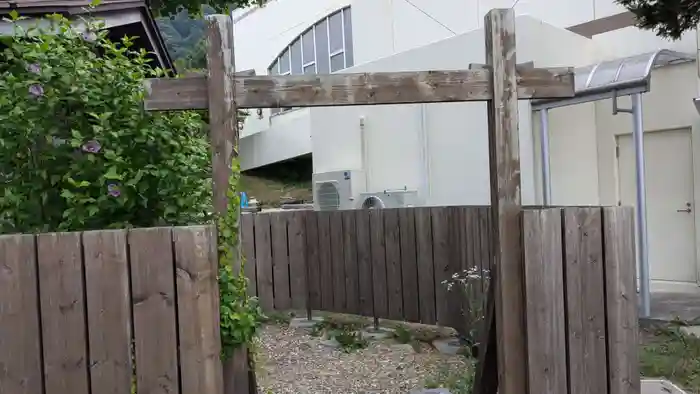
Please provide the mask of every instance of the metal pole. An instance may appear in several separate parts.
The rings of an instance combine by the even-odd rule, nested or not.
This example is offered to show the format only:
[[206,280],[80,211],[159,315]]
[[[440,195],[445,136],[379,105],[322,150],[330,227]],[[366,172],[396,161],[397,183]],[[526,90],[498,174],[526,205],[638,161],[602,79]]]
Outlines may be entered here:
[[640,275],[641,311],[641,317],[650,317],[650,287],[647,234],[646,199],[644,144],[643,136],[644,132],[643,125],[642,98],[640,93],[632,95],[632,111],[634,127],[633,132],[634,144],[635,152],[636,178],[637,228],[638,234],[637,247],[637,251],[640,264]]
[[540,110],[540,143],[542,182],[543,204],[545,206],[551,205],[551,184],[550,161],[549,131],[548,116],[548,109],[544,109]]

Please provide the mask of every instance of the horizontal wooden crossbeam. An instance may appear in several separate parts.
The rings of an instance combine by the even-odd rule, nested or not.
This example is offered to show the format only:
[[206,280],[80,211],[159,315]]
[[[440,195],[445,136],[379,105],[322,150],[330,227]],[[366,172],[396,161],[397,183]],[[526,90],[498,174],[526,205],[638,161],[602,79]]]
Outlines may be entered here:
[[[528,62],[520,63],[516,64],[516,72],[524,70],[534,69],[534,62],[530,61]],[[478,70],[482,69],[485,70],[489,70],[492,68],[491,67],[485,64],[475,63],[470,63],[469,68],[469,70]]]
[[[491,100],[490,85],[491,71],[484,69],[469,70],[368,73],[333,74],[325,75],[298,75],[234,76],[236,107],[241,108],[270,108],[328,106],[347,106],[356,105],[484,101]],[[150,79],[146,81],[146,94],[144,105],[147,110],[180,110],[208,108],[207,80],[205,76],[193,76],[185,78],[168,78]],[[518,99],[573,97],[574,93],[574,76],[571,68],[523,68],[518,69]]]

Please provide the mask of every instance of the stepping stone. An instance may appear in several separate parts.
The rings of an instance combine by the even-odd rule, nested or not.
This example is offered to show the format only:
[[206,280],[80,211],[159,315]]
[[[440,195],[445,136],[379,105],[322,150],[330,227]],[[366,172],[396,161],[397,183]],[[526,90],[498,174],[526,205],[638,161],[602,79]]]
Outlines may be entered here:
[[693,326],[684,326],[679,329],[685,334],[690,336],[694,336],[700,338],[700,326],[697,325]]
[[456,355],[464,353],[465,348],[462,342],[457,338],[447,338],[445,339],[437,339],[432,342],[433,346],[442,354],[449,355]]
[[364,329],[361,333],[363,338],[370,340],[380,340],[389,338],[393,336],[393,330],[386,328],[380,327],[376,330],[374,326],[369,326]]
[[664,379],[641,379],[641,394],[689,394],[680,388],[669,381]]
[[323,346],[335,349],[337,349],[341,347],[341,345],[337,340],[333,339],[325,339],[320,341],[320,344]]
[[323,317],[318,317],[313,317],[310,320],[306,317],[294,318],[290,320],[289,327],[293,328],[302,329],[310,329],[323,321]]

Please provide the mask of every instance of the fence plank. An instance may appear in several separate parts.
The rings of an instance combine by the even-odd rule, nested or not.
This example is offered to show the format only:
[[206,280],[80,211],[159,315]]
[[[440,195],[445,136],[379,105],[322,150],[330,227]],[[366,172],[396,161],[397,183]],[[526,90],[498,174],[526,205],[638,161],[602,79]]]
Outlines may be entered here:
[[172,253],[172,234],[170,228],[133,229],[128,233],[133,312],[134,340],[136,360],[137,394],[147,394],[159,392],[179,394],[179,380],[177,350],[177,323],[175,305],[176,298],[175,289],[174,257]]
[[602,227],[601,208],[564,208],[565,239],[565,270],[568,329],[569,366],[570,394],[607,393],[607,381],[606,358],[605,315]]
[[402,283],[401,260],[400,228],[399,224],[398,209],[386,209],[384,213],[385,246],[386,250],[387,291],[388,295],[389,318],[396,320],[403,320],[403,294]]
[[[461,263],[460,271],[477,272],[480,265],[479,260],[481,255],[479,233],[479,209],[475,207],[461,207],[459,210],[460,229]],[[462,296],[462,310],[464,329],[465,334],[470,335],[474,333],[479,323],[479,315],[484,311],[480,308],[482,295],[481,290],[481,281],[470,275],[467,279],[467,288]]]
[[85,323],[85,304],[81,239],[80,233],[54,233],[37,235],[37,241],[42,335],[43,341],[45,394],[88,394],[90,390],[88,377],[87,352],[87,333]]
[[264,311],[269,311],[274,310],[274,287],[273,276],[272,253],[270,222],[270,215],[262,214],[256,214],[254,220],[255,233],[256,267],[257,288],[260,305]]
[[220,359],[220,347],[217,275],[218,271],[216,241],[213,227],[197,226],[173,228],[173,233],[176,267],[176,287],[178,303],[179,330],[180,345],[181,393],[221,393],[223,389],[222,365]]
[[607,318],[607,331],[609,380],[610,394],[638,394],[640,390],[640,379],[638,359],[638,325],[635,262],[633,208],[607,207],[603,209],[604,219],[605,267]]
[[337,312],[346,312],[345,272],[345,268],[343,244],[343,218],[342,211],[331,212],[330,221],[331,255],[333,298],[333,310]]
[[401,265],[404,315],[405,321],[416,322],[420,322],[418,275],[416,248],[415,208],[405,208],[399,210],[400,244],[401,242]]
[[318,216],[315,212],[311,212],[306,215],[306,236],[308,285],[309,310],[317,310],[321,309],[320,261],[319,239],[318,226]]
[[356,223],[356,217],[354,211],[349,210],[342,213],[343,231],[343,246],[345,269],[345,287],[347,308],[346,313],[360,314],[359,291],[359,278],[357,248]]
[[251,296],[257,296],[257,276],[256,271],[257,267],[255,251],[255,237],[254,214],[241,214],[240,233],[241,231],[241,243],[242,251],[245,261],[244,270],[245,274],[248,279],[248,294]]
[[287,310],[291,308],[290,282],[289,273],[288,239],[287,234],[287,212],[281,212],[273,214],[265,214],[270,216],[271,228],[272,259],[273,273],[274,299],[274,306],[275,310]]
[[308,289],[307,282],[306,249],[305,217],[307,212],[301,211],[291,212],[288,221],[289,262],[290,266],[290,289],[292,300],[292,305],[294,309],[301,310],[306,309]]
[[0,323],[0,373],[0,393],[23,394],[42,393],[42,373],[39,318],[37,273],[34,235],[6,235],[0,237]]
[[443,282],[449,279],[451,274],[449,271],[450,249],[449,240],[450,232],[448,211],[448,207],[432,207],[431,212],[433,239],[434,271],[435,281],[436,317],[439,324],[445,326],[449,326],[451,322],[449,298],[447,289]]
[[87,306],[87,316],[89,344],[90,370],[92,392],[119,394],[130,392],[132,380],[130,292],[127,249],[126,244],[126,232],[122,230],[102,230],[83,233],[83,243],[85,263],[85,283]]
[[479,265],[481,277],[481,284],[482,304],[485,309],[486,307],[487,288],[490,280],[492,266],[492,262],[494,258],[493,253],[493,241],[492,236],[493,232],[490,207],[479,207],[478,210],[479,222],[477,231],[479,235],[480,242]]
[[[466,235],[464,212],[463,207],[455,206],[447,207],[448,235],[448,253],[447,270],[448,280],[452,279],[454,274],[460,273],[467,265],[467,259],[468,245],[463,244],[466,240]],[[468,328],[467,319],[463,310],[463,305],[465,298],[463,285],[458,284],[448,289],[446,293],[448,309],[448,320],[444,325],[454,328],[463,336],[468,336]],[[444,287],[448,287],[445,283],[440,285]]]
[[371,210],[370,213],[371,249],[372,261],[371,265],[372,269],[373,296],[374,310],[374,316],[381,318],[389,318],[389,310],[387,286],[387,273],[385,247],[384,218],[383,219],[384,210]]
[[417,257],[418,282],[420,322],[424,324],[435,324],[437,320],[436,315],[435,285],[433,257],[433,236],[432,231],[431,208],[415,208],[416,253]]
[[334,306],[333,297],[333,288],[332,256],[330,212],[318,212],[319,267],[320,289],[320,293],[321,309],[328,311],[333,311]]
[[372,254],[370,236],[370,221],[369,210],[357,210],[354,212],[356,221],[357,256],[359,291],[359,312],[365,316],[373,316],[373,301]]
[[564,304],[564,277],[562,255],[561,209],[546,209],[542,210],[526,210],[523,214],[524,248],[525,262],[527,335],[528,339],[529,393],[534,394],[559,394],[567,392],[565,305]]

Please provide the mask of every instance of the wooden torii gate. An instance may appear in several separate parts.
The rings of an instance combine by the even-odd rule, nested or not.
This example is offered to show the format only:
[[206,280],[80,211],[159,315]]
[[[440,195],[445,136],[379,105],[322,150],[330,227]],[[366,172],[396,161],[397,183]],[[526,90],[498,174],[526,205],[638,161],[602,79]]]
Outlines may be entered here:
[[[230,16],[222,15],[210,16],[207,21],[207,44],[208,75],[147,80],[145,108],[152,111],[169,110],[209,109],[210,135],[212,146],[214,203],[217,214],[227,209],[226,194],[232,159],[238,156],[237,109],[256,108],[338,106],[421,103],[488,101],[491,206],[494,219],[495,254],[492,285],[488,294],[486,324],[475,385],[475,394],[519,394],[527,392],[527,363],[522,229],[520,218],[522,212],[518,125],[518,99],[568,98],[574,95],[574,76],[571,68],[535,68],[530,65],[516,65],[516,44],[514,11],[510,9],[493,9],[485,17],[486,65],[473,65],[469,70],[365,73],[317,75],[258,76],[235,74],[233,43],[233,22]],[[241,350],[224,368],[223,393],[238,394],[249,392],[249,381],[239,378],[241,368],[246,369],[247,351]]]

